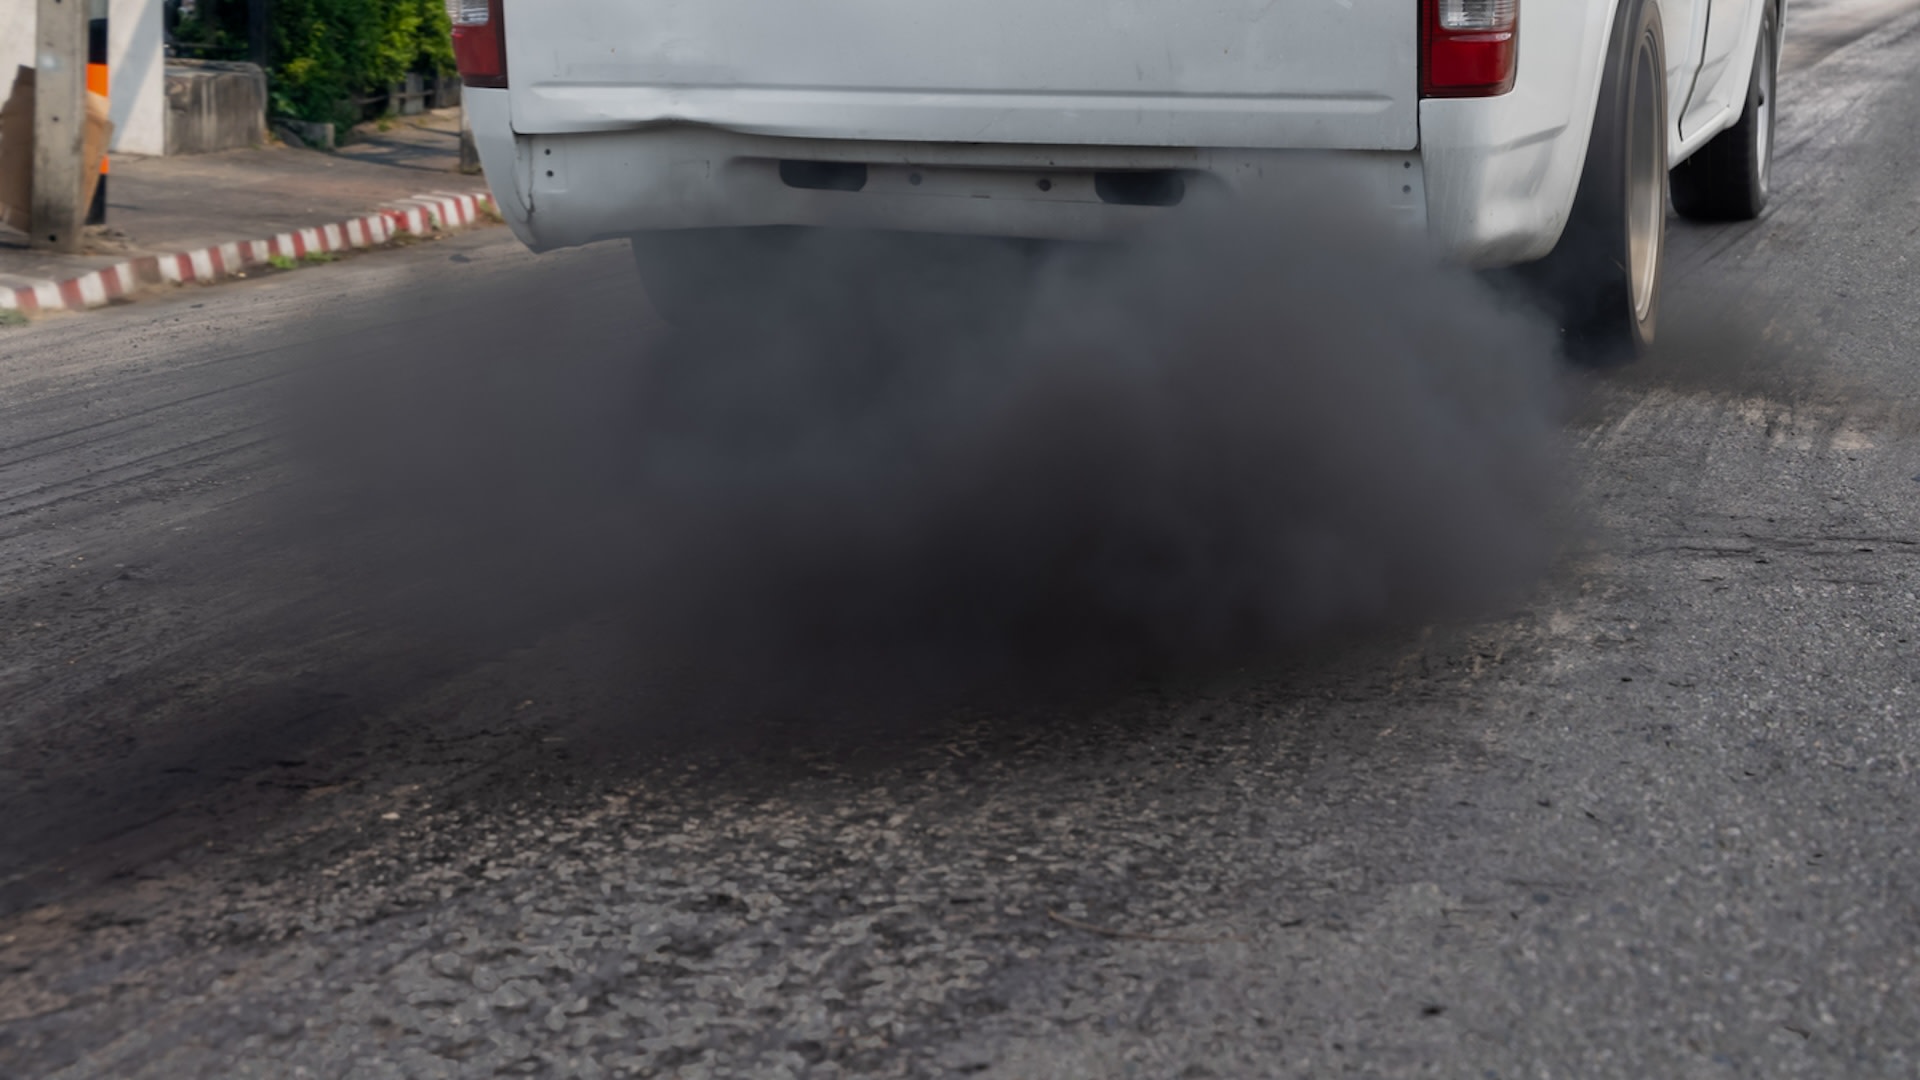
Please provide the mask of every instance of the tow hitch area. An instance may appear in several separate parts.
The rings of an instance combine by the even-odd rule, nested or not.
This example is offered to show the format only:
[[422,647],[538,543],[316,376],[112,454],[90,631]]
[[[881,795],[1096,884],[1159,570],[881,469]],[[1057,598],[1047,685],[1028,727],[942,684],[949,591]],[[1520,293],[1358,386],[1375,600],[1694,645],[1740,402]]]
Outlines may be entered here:
[[[978,198],[1051,196],[1070,200],[1091,201],[1089,195],[1104,203],[1129,206],[1174,207],[1187,197],[1187,179],[1182,171],[1169,169],[1088,171],[1080,170],[998,170],[885,165],[870,168],[867,163],[796,160],[778,161],[779,180],[788,188],[853,193],[868,190],[870,177],[878,174],[923,194],[955,194]],[[899,186],[882,183],[881,189]]]

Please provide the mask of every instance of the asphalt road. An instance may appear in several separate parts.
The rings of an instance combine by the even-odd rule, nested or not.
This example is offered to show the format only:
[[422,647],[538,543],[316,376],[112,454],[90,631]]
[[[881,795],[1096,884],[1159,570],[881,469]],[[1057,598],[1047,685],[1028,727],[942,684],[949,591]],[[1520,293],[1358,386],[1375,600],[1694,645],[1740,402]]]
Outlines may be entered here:
[[[384,535],[385,517],[345,527],[308,487],[280,429],[294,375],[383,339],[442,379],[432,343],[468,296],[526,283],[574,288],[613,355],[656,339],[618,248],[528,257],[500,230],[0,333],[0,1075],[11,1077],[675,1075],[1910,1077],[1920,1073],[1920,856],[1914,847],[1920,712],[1920,302],[1920,13],[1808,1],[1788,21],[1809,42],[1782,77],[1776,204],[1758,223],[1673,227],[1661,351],[1641,364],[1570,380],[1564,517],[1577,523],[1547,578],[1488,615],[1321,641],[1239,669],[1076,701],[915,716],[859,734],[730,725],[723,706],[633,678],[633,627],[573,574],[536,574],[469,608],[398,578],[341,576],[369,551],[464,552],[461,535]],[[592,550],[606,523],[496,522],[512,536],[561,532],[545,563]],[[557,374],[487,396],[535,416],[560,389]]]

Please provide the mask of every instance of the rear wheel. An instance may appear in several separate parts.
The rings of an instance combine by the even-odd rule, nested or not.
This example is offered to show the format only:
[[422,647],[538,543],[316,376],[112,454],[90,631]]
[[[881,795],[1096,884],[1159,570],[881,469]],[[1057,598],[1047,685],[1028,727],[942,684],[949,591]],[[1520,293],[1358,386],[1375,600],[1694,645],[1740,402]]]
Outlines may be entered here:
[[1628,0],[1619,7],[1580,184],[1567,225],[1554,251],[1530,271],[1566,332],[1569,355],[1585,362],[1606,362],[1634,358],[1652,343],[1657,321],[1668,189],[1664,44],[1658,5],[1652,0]]
[[1747,220],[1757,217],[1768,202],[1774,134],[1778,39],[1775,4],[1765,5],[1745,107],[1734,126],[1720,133],[1672,171],[1672,198],[1676,210],[1688,218],[1713,221]]

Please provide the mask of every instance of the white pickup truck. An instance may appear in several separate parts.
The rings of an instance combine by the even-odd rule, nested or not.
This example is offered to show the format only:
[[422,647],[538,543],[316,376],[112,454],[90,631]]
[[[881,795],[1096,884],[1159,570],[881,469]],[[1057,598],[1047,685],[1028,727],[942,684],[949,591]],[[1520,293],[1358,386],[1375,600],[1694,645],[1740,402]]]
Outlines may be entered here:
[[1447,254],[1474,267],[1526,265],[1576,337],[1634,351],[1654,336],[1668,194],[1679,213],[1701,219],[1753,218],[1767,201],[1782,0],[785,0],[447,0],[474,138],[496,202],[518,236],[536,250],[629,236],[651,297],[670,317],[725,284],[724,261],[682,257],[699,250],[752,251],[740,238],[811,225],[1069,239],[1109,236],[1176,209],[1202,187],[1249,193],[1287,181],[1307,152],[1336,155],[1381,209],[1420,225]]

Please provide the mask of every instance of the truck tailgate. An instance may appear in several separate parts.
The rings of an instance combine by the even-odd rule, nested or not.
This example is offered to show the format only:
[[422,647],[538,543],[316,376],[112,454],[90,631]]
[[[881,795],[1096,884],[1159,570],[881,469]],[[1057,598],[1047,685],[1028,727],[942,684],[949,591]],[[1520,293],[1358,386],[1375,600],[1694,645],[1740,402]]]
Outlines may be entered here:
[[767,135],[906,141],[1406,150],[1417,145],[1417,16],[1414,2],[1384,0],[505,0],[512,126],[528,134],[604,131],[679,121]]

